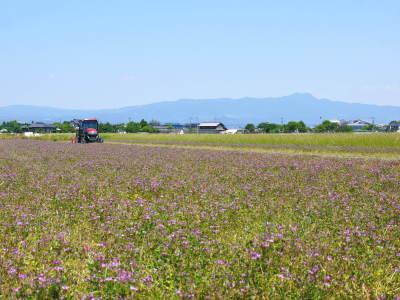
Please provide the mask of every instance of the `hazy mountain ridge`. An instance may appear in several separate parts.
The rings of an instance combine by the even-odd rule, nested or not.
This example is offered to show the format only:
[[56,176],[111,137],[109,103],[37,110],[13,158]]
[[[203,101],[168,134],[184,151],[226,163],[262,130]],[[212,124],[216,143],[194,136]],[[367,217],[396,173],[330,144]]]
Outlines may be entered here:
[[24,105],[16,105],[0,107],[0,121],[16,120],[22,122],[40,121],[51,122],[70,120],[74,118],[89,118],[94,117],[103,122],[120,123],[132,120],[137,121],[141,119],[149,120],[153,119],[163,122],[178,122],[182,123],[208,121],[220,121],[229,126],[242,126],[250,122],[257,124],[264,121],[279,123],[283,120],[285,123],[291,120],[302,120],[311,126],[320,123],[321,119],[360,119],[369,120],[374,119],[376,123],[387,123],[391,121],[400,119],[400,106],[383,106],[343,102],[326,99],[318,99],[309,94],[294,94],[288,96],[272,98],[249,98],[231,99],[227,98],[213,99],[182,99],[174,101],[168,101],[136,106],[123,107],[118,109],[80,110]]

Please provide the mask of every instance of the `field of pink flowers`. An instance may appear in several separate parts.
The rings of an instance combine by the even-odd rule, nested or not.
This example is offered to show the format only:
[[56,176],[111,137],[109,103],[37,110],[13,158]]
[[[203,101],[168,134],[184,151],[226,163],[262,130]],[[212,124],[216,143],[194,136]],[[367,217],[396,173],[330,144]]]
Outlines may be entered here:
[[400,296],[400,161],[273,154],[250,152],[175,148],[111,144],[77,145],[56,142],[17,140],[0,140],[0,298],[84,299],[159,298],[270,298],[275,299],[354,298],[394,299]]

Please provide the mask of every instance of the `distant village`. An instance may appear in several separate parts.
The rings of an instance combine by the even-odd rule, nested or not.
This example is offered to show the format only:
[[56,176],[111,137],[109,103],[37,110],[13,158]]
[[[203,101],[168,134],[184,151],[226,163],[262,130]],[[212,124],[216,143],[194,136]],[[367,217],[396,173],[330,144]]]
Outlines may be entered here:
[[[155,120],[149,121],[142,120],[139,122],[132,122],[116,124],[104,123],[99,123],[99,131],[105,133],[150,133],[183,134],[193,133],[204,134],[246,134],[250,133],[254,134],[271,133],[302,133],[313,132],[317,133],[350,132],[400,132],[400,121],[393,121],[388,124],[378,124],[363,120],[325,120],[313,127],[309,127],[302,121],[291,121],[285,124],[280,124],[264,122],[257,125],[250,123],[242,128],[229,128],[221,122],[212,122],[190,123],[181,124],[179,123],[161,123]],[[9,121],[0,124],[0,134],[10,134],[21,133],[27,135],[46,133],[64,133],[75,132],[75,128],[70,121],[58,122],[50,124],[39,122],[23,123],[16,121]]]

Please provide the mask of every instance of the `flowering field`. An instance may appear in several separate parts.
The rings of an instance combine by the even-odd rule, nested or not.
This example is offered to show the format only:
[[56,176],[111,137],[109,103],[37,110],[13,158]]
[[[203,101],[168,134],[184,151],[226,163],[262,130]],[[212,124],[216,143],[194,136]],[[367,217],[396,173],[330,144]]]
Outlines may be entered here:
[[[318,133],[300,134],[236,134],[234,135],[226,134],[142,134],[134,133],[130,134],[102,133],[101,136],[108,143],[117,143],[143,145],[171,147],[211,149],[234,150],[242,150],[266,153],[297,154],[306,154],[331,156],[354,157],[363,157],[387,159],[399,159],[400,155],[400,134],[394,133],[333,133],[322,134]],[[40,136],[28,137],[18,134],[0,134],[0,140],[5,139],[17,139],[70,142],[74,135],[70,133],[58,133],[54,134],[44,134]]]
[[[287,134],[192,134],[146,134],[130,133],[126,134],[110,133],[101,133],[101,136],[107,141],[131,142],[136,143],[146,143],[190,145],[202,144],[211,145],[250,145],[253,147],[271,145],[289,145],[323,147],[345,147],[348,149],[352,147],[371,148],[400,148],[400,134],[394,133],[318,133],[297,134],[295,133]],[[17,139],[15,138],[29,139],[63,141],[70,141],[74,134],[70,133],[57,133],[55,134],[44,134],[40,136],[30,137],[26,137],[20,134],[0,134],[0,139]]]
[[119,134],[103,133],[105,140],[133,141],[138,142],[169,143],[186,144],[184,143],[193,144],[237,144],[260,145],[286,145],[311,146],[322,146],[371,147],[400,147],[400,134],[394,133],[320,133],[262,134],[167,134]]
[[395,298],[400,296],[400,161],[273,154],[247,152],[110,144],[75,145],[67,143],[26,140],[0,140],[0,298],[133,298],[327,298]]

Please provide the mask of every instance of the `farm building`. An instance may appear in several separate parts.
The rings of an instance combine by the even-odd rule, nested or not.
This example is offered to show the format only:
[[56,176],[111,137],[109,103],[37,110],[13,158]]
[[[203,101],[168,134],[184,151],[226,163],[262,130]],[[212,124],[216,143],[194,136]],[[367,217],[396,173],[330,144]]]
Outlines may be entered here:
[[36,132],[52,132],[56,131],[57,128],[55,126],[48,124],[40,122],[36,122],[31,124],[22,126],[21,129],[25,131]]
[[366,126],[373,124],[373,123],[367,121],[361,120],[352,120],[354,121],[350,121],[344,122],[344,124],[353,128],[355,132],[356,131],[360,131]]
[[389,123],[389,124],[386,130],[388,132],[400,132],[400,122],[392,121],[394,122]]
[[218,122],[214,122],[212,123],[200,123],[198,126],[198,132],[201,133],[224,133],[227,129],[223,123]]

